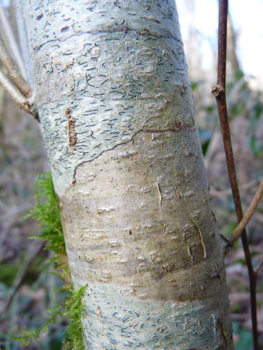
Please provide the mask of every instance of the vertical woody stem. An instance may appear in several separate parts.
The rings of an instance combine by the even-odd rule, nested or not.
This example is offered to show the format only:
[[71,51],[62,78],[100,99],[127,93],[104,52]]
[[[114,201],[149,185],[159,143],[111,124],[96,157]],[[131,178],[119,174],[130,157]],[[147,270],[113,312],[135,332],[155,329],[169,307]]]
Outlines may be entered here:
[[[232,147],[230,130],[228,120],[228,116],[225,91],[226,71],[227,25],[228,0],[219,0],[219,20],[218,43],[218,74],[217,85],[213,86],[212,93],[216,98],[221,127],[224,146],[230,182],[234,200],[236,213],[238,221],[239,223],[243,217],[243,213],[240,196],[237,180],[234,159]],[[258,350],[257,312],[256,307],[256,279],[252,264],[246,230],[244,229],[241,236],[246,262],[248,268],[250,284],[251,315],[252,319],[253,336],[254,350]]]

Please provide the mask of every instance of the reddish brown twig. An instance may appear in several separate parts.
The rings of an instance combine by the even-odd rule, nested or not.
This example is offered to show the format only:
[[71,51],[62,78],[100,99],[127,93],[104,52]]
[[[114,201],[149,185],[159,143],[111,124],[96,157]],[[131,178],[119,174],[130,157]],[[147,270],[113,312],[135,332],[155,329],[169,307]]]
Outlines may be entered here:
[[[237,180],[233,153],[231,139],[227,110],[225,89],[226,73],[226,58],[227,24],[228,0],[219,0],[219,19],[218,42],[218,76],[217,85],[213,86],[212,91],[213,94],[216,98],[221,127],[224,146],[226,157],[227,165],[230,181],[238,222],[242,221],[243,215],[241,202]],[[252,319],[253,336],[254,350],[258,350],[257,312],[256,305],[256,277],[253,269],[248,242],[246,230],[244,229],[241,236],[246,262],[248,268],[250,284],[251,315]]]

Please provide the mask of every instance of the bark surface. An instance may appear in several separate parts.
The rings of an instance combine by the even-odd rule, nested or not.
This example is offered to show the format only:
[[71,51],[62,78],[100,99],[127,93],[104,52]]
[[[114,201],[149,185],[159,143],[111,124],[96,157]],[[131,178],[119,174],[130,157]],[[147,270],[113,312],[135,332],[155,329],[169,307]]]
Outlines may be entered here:
[[147,349],[188,349],[198,347],[205,349],[233,349],[223,257],[223,241],[217,230],[209,199],[208,187],[195,118],[191,91],[180,33],[176,8],[172,0],[153,0],[36,1],[24,0],[23,7],[34,70],[35,89],[45,144],[60,205],[64,233],[73,283],[77,287],[89,284],[85,297],[86,308],[84,318],[86,349],[102,350]]

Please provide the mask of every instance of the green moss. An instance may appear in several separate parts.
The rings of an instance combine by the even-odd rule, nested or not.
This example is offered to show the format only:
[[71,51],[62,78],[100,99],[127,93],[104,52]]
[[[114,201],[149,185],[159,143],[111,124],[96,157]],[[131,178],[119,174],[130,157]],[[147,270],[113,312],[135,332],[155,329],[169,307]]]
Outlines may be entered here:
[[46,240],[47,244],[46,244],[45,248],[53,251],[57,254],[65,253],[66,252],[62,226],[60,217],[58,200],[55,193],[52,180],[51,173],[47,172],[39,175],[37,182],[37,192],[36,196],[37,202],[34,207],[30,212],[25,218],[32,217],[36,220],[40,222],[41,227],[42,231],[40,235],[31,238],[38,238]]
[[66,337],[63,342],[64,346],[63,345],[63,350],[70,350],[74,349],[79,350],[84,350],[83,337],[82,338],[83,331],[83,327],[81,322],[81,318],[83,310],[85,306],[83,302],[83,294],[87,288],[87,284],[86,286],[82,287],[78,290],[71,289],[69,293],[69,297],[65,299],[65,308],[66,312],[64,314],[68,319],[70,323],[66,331]]
[[68,296],[64,298],[61,304],[52,308],[48,309],[48,317],[44,325],[37,330],[26,331],[18,337],[13,337],[10,339],[22,341],[23,345],[27,346],[31,341],[38,341],[40,334],[46,332],[50,324],[55,324],[57,316],[65,317],[69,320],[69,324],[65,331],[66,335],[63,341],[63,350],[84,350],[83,337],[83,327],[81,322],[81,318],[83,310],[85,306],[82,300],[83,298],[83,294],[87,287],[87,285],[75,291],[73,288],[68,290]]
[[51,173],[47,172],[39,175],[37,182],[37,195],[36,193],[37,202],[34,207],[25,218],[33,216],[36,220],[40,222],[41,230],[40,235],[31,238],[42,239],[46,241],[45,249],[52,250],[54,253],[52,260],[56,262],[56,273],[64,282],[62,289],[68,292],[68,296],[65,297],[61,304],[48,310],[48,318],[43,326],[37,330],[26,331],[21,335],[12,339],[22,341],[24,345],[28,345],[30,341],[34,340],[38,341],[40,334],[47,331],[49,325],[55,323],[58,316],[68,318],[69,324],[65,331],[66,335],[63,341],[63,350],[84,350],[83,336],[82,338],[83,329],[81,321],[81,317],[84,306],[82,298],[87,285],[77,290],[73,290],[69,269],[62,226],[59,211],[59,203],[54,190]]

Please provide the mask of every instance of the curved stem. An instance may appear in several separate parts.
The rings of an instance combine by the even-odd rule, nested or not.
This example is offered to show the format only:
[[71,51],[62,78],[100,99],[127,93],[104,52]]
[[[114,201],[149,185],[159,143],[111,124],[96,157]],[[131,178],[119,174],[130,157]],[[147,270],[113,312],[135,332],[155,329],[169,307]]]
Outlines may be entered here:
[[256,209],[258,204],[260,201],[263,194],[263,180],[262,180],[256,193],[248,209],[243,218],[233,232],[229,239],[229,246],[233,246],[233,245],[238,239],[241,235],[244,229],[254,213]]

